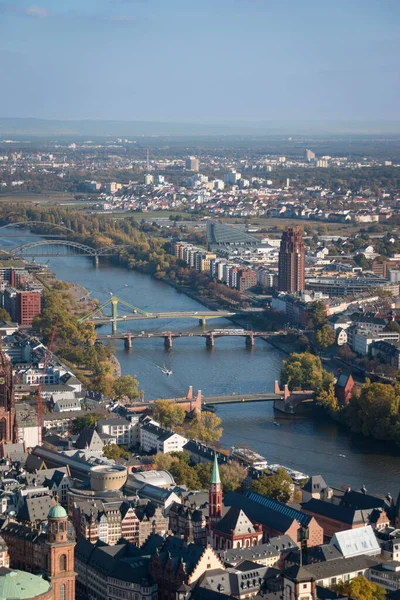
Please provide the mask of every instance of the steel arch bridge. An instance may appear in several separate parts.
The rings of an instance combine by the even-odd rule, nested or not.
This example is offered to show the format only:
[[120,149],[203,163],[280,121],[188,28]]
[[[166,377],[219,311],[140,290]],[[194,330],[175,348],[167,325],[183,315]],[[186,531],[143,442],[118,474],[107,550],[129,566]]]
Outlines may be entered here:
[[93,248],[81,243],[65,240],[40,240],[17,246],[10,250],[10,254],[17,256],[42,257],[71,256],[69,257],[86,256],[98,257],[101,256],[110,256],[125,248],[130,247],[127,245],[119,245],[97,248]]
[[65,226],[61,224],[47,222],[43,221],[34,220],[32,221],[25,221],[13,223],[9,223],[5,225],[0,225],[0,230],[8,228],[21,226],[38,225],[44,225],[61,229],[72,233],[76,233],[72,229]]

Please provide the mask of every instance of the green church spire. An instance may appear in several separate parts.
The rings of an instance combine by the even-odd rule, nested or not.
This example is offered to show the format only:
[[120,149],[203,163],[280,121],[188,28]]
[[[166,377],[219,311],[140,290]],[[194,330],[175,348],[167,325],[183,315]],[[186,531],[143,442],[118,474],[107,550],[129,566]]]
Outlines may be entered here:
[[215,451],[214,456],[214,461],[211,479],[211,484],[220,484],[221,482],[220,477],[218,463],[217,458],[217,454]]

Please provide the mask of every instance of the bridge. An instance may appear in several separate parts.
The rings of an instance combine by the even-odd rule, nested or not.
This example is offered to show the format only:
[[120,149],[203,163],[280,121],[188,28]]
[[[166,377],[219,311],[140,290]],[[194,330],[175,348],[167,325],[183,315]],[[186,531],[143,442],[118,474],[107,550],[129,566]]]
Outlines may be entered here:
[[[112,333],[115,339],[122,339],[123,336],[117,336],[117,324],[122,322],[152,319],[181,319],[190,318],[197,319],[203,327],[209,319],[223,318],[232,316],[236,313],[221,310],[217,311],[192,311],[158,312],[148,312],[131,304],[124,300],[113,295],[109,299],[99,306],[93,311],[81,317],[78,322],[92,321],[97,325],[112,323]],[[120,316],[118,313],[118,305],[121,304],[126,308],[130,309],[131,313]],[[111,316],[104,315],[103,310],[107,305],[111,307]],[[123,334],[124,336],[129,334]]]
[[[76,233],[72,229],[62,224],[58,224],[44,221],[36,220],[30,221],[23,221],[14,223],[10,223],[0,226],[0,230],[8,228],[19,227],[26,227],[32,225],[45,225],[51,227],[62,229],[71,233]],[[1,235],[0,233],[0,237],[4,237]]]
[[17,246],[10,250],[10,254],[14,256],[47,257],[46,258],[62,256],[74,257],[85,256],[90,256],[94,258],[97,265],[100,256],[110,256],[125,248],[130,247],[129,245],[117,245],[98,248],[94,248],[81,243],[67,240],[49,240],[38,240]]
[[164,344],[166,349],[171,349],[173,345],[173,340],[181,338],[204,338],[206,342],[206,347],[214,347],[216,338],[229,337],[241,337],[245,338],[246,347],[254,347],[255,338],[260,338],[265,339],[279,334],[286,335],[287,331],[275,332],[254,332],[249,330],[237,329],[204,331],[196,332],[174,332],[170,331],[158,332],[150,332],[134,333],[128,332],[120,334],[102,335],[97,335],[97,340],[101,341],[108,340],[123,340],[126,349],[130,349],[134,340],[158,338],[164,339]]
[[[281,390],[278,381],[275,381],[274,388],[274,392],[252,393],[234,393],[230,395],[220,395],[204,397],[200,390],[194,395],[192,386],[189,387],[186,397],[176,398],[168,398],[167,401],[181,406],[188,412],[195,410],[201,410],[202,407],[254,402],[273,402],[275,410],[288,414],[294,414],[300,405],[314,402],[315,393],[312,391],[289,391],[287,384]],[[146,402],[136,402],[129,405],[129,411],[134,412],[142,412],[148,408],[152,407],[156,400],[151,400]]]

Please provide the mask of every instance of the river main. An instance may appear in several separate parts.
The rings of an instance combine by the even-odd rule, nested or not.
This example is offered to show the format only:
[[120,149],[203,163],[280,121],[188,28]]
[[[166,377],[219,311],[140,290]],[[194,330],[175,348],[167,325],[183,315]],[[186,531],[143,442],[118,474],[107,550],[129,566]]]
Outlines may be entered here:
[[[292,417],[273,412],[272,403],[261,403],[218,406],[217,413],[222,419],[224,431],[222,441],[226,447],[247,445],[264,455],[268,462],[283,464],[309,474],[322,474],[329,485],[359,488],[364,484],[370,492],[398,494],[400,484],[400,454],[388,445],[355,435],[332,421],[316,418],[311,414]],[[264,341],[256,340],[254,349],[247,349],[242,338],[218,338],[214,349],[206,349],[204,338],[184,338],[174,341],[173,350],[165,351],[162,338],[134,340],[132,351],[125,351],[122,340],[115,342],[115,353],[121,365],[122,373],[136,375],[147,399],[184,396],[191,384],[196,392],[200,388],[204,395],[273,391],[274,380],[278,379],[283,355]],[[83,285],[90,291],[92,296],[103,302],[113,293],[135,306],[152,311],[193,311],[204,310],[203,306],[171,287],[149,276],[101,262],[97,269],[90,258],[51,258],[49,267],[59,279]],[[158,320],[130,322],[121,330],[144,331],[195,331],[200,329],[196,320]],[[20,239],[1,239],[0,244],[5,249],[24,242],[23,233]],[[210,328],[232,327],[231,323],[223,318],[211,322]],[[173,373],[169,378],[160,369],[164,365],[172,369]],[[111,326],[100,327],[101,333],[111,333]],[[276,420],[281,426],[273,425]]]

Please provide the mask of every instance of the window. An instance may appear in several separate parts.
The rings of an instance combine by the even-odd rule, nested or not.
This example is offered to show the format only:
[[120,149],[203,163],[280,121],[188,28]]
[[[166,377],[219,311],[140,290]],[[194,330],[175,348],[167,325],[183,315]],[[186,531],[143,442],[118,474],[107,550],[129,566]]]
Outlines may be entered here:
[[[65,600],[66,598],[66,586],[65,584],[61,584],[60,587],[60,600]],[[63,556],[65,556],[64,554]]]
[[60,557],[60,571],[66,571],[66,563],[67,561],[65,553],[64,555],[63,553]]
[[335,585],[337,581],[336,577],[335,577],[331,579],[331,585]]
[[306,589],[307,588],[307,584],[303,584],[303,589]]

